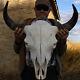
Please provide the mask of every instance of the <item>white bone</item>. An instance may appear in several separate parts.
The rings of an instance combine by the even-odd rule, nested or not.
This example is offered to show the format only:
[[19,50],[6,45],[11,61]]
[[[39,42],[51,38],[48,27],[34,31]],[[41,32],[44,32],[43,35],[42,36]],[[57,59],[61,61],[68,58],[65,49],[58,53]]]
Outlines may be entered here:
[[[35,21],[30,25],[24,27],[24,31],[26,35],[25,40],[24,39],[25,43],[28,43],[28,46],[31,54],[31,58],[34,65],[35,73],[36,78],[39,79],[41,78],[44,79],[46,78],[47,68],[49,61],[51,57],[51,55],[52,49],[56,47],[57,46],[53,44],[57,43],[57,41],[55,37],[56,33],[57,33],[58,29],[56,26],[52,26],[51,24],[46,21],[40,20],[36,21]],[[42,69],[44,73],[44,74],[43,76]],[[26,47],[27,49],[27,45],[25,45]],[[39,73],[38,75],[38,71],[39,69]],[[37,62],[36,60],[37,57]]]

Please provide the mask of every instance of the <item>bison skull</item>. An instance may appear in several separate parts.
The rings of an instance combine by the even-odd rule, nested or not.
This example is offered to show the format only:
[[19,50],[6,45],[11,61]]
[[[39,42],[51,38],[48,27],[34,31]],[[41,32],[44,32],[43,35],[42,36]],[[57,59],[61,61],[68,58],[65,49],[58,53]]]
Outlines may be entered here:
[[30,51],[31,59],[33,63],[35,70],[35,74],[37,79],[42,79],[46,78],[47,67],[50,59],[51,57],[51,53],[54,47],[55,49],[57,41],[55,37],[55,36],[58,30],[59,29],[55,26],[53,26],[47,22],[42,20],[39,20],[32,23],[33,24],[24,27],[24,31],[26,35],[25,40],[24,39],[25,43],[26,49],[27,47]]

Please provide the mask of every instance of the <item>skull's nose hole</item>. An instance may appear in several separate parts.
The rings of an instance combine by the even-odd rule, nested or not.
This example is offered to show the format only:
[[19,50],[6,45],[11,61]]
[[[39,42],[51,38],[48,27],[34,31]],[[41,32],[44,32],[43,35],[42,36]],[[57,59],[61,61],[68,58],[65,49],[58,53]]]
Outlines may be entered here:
[[44,75],[44,70],[42,68],[42,75]]
[[39,75],[39,69],[37,72],[37,75]]
[[40,80],[42,80],[42,77],[40,75]]

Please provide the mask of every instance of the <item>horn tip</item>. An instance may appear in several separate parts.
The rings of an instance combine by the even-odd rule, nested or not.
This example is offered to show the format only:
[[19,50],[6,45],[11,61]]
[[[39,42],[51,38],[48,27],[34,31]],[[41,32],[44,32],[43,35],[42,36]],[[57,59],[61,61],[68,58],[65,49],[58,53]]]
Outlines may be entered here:
[[77,10],[74,4],[72,4],[74,11],[78,12],[77,11]]
[[74,14],[75,12],[78,17],[78,12],[74,4],[72,4],[74,12]]
[[71,5],[74,6],[74,4]]
[[73,3],[72,5],[75,10],[76,8],[74,4]]
[[72,5],[75,10],[76,8],[74,4],[73,3]]

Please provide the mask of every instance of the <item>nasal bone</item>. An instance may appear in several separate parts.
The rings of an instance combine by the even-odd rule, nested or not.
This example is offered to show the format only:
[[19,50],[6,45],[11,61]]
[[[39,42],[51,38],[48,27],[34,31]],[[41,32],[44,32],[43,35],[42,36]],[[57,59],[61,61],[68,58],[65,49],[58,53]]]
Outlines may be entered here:
[[43,69],[41,69],[40,67],[38,76],[39,80],[44,80],[45,78],[45,74],[43,73],[45,73]]
[[42,77],[43,76],[40,76],[40,80],[43,80]]
[[39,79],[39,80],[43,80],[41,75]]

